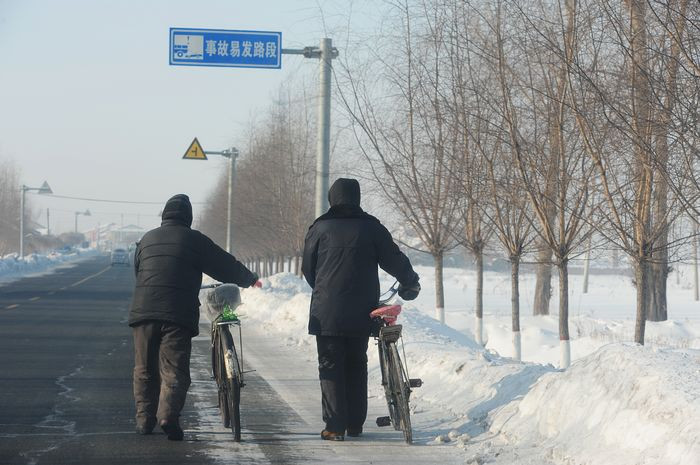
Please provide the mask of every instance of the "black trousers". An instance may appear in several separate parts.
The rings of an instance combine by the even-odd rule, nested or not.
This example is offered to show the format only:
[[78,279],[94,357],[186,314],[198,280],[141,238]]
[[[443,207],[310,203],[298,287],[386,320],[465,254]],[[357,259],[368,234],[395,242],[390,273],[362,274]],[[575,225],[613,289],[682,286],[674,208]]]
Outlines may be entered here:
[[346,429],[360,429],[366,420],[367,412],[367,357],[368,337],[361,338],[326,336],[316,336],[319,367],[319,374],[322,396],[322,412],[327,431],[339,433],[344,433]]
[[154,425],[157,419],[176,422],[184,405],[187,392],[191,382],[189,369],[192,337],[190,330],[166,321],[148,321],[133,327],[135,360],[133,378],[133,388],[136,407],[136,424]]

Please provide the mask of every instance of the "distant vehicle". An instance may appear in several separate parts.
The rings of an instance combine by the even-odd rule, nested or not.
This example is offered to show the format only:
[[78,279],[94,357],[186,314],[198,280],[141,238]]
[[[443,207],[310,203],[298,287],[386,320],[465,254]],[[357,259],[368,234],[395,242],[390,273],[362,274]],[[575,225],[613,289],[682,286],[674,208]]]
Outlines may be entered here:
[[111,253],[111,265],[120,264],[130,266],[129,254],[125,249],[121,248],[115,248]]

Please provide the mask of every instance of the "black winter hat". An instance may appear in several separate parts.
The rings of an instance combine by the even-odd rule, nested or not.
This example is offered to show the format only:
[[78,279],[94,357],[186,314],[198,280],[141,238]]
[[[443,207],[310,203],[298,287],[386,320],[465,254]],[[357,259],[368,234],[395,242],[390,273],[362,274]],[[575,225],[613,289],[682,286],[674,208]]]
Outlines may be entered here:
[[162,218],[163,222],[176,222],[190,227],[192,224],[193,217],[191,204],[188,196],[184,194],[178,194],[173,196],[167,201],[162,213]]
[[329,202],[331,207],[337,205],[349,205],[360,206],[361,195],[359,182],[355,179],[345,178],[338,178],[333,184],[329,190],[328,196]]

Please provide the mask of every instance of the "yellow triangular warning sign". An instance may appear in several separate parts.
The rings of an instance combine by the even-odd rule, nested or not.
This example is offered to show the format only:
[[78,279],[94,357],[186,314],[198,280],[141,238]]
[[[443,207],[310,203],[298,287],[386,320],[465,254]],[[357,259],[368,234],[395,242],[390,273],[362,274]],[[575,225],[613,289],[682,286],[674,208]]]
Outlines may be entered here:
[[193,141],[190,145],[186,152],[182,158],[184,159],[207,160],[205,153],[196,137]]

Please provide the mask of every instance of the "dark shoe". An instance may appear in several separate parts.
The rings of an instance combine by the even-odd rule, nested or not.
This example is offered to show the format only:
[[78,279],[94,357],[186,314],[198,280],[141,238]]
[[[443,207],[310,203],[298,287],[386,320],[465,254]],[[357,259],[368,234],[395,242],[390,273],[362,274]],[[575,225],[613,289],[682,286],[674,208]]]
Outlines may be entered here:
[[160,426],[167,436],[168,440],[177,441],[182,441],[184,437],[184,433],[177,421],[171,422],[165,420],[160,421]]
[[358,427],[360,428],[348,428],[346,434],[347,436],[352,437],[359,437],[362,433],[363,432],[362,427]]
[[321,433],[321,437],[323,440],[338,441],[344,441],[344,437],[343,433],[338,433],[332,432],[325,430],[324,429]]

